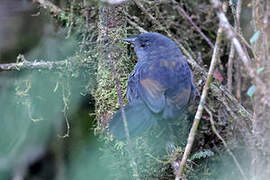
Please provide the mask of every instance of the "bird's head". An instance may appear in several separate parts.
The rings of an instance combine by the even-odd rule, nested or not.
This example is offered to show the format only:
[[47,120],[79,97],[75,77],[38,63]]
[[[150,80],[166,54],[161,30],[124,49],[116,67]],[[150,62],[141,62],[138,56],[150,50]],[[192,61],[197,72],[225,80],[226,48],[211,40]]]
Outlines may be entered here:
[[181,53],[176,43],[167,37],[161,34],[157,33],[150,32],[148,33],[143,33],[131,38],[127,38],[123,39],[125,41],[133,45],[134,49],[139,61],[146,61],[153,60],[161,58],[164,54],[169,55],[171,51],[175,56],[175,54],[179,55],[179,52],[181,55]]

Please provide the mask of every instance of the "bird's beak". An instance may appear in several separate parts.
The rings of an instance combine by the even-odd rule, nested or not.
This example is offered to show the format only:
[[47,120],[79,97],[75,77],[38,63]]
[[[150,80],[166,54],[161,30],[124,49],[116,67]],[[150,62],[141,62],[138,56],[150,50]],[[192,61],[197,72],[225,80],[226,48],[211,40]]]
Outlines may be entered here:
[[122,40],[127,42],[131,44],[134,44],[136,40],[136,37],[132,37],[134,38],[126,38],[122,39]]

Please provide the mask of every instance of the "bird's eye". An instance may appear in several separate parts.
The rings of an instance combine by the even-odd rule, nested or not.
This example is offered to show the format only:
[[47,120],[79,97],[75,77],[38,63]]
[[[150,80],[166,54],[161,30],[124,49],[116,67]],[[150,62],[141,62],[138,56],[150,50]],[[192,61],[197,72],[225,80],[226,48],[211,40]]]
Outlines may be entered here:
[[146,45],[147,44],[141,44],[141,46],[143,49]]
[[143,48],[149,46],[149,42],[148,41],[144,41],[146,42],[141,43],[141,47]]

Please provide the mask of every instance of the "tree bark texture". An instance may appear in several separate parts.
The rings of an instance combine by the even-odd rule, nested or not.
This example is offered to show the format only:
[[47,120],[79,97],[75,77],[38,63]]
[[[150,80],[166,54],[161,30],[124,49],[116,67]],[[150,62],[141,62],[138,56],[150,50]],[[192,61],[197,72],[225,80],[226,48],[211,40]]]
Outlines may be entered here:
[[[252,157],[251,167],[253,167],[252,176],[262,180],[269,179],[270,175],[270,109],[269,105],[265,102],[268,97],[266,92],[259,91],[255,94],[254,101],[254,111],[253,134],[251,147]],[[257,55],[255,63],[256,70],[257,69],[263,68],[263,71],[259,75],[264,82],[269,91],[270,83],[269,79],[270,75],[270,61],[269,56],[270,48],[269,50],[270,32],[270,23],[269,25],[270,17],[270,2],[266,0],[262,1],[254,0],[253,3],[253,18],[254,22],[255,32],[259,31],[260,35],[258,39],[254,45],[254,49]],[[256,84],[256,89],[261,87]]]

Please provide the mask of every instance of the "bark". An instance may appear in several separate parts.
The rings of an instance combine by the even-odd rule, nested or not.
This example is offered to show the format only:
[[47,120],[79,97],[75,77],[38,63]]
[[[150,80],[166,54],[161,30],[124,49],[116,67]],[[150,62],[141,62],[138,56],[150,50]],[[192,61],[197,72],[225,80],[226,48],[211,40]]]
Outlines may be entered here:
[[[258,91],[255,95],[254,100],[254,113],[253,132],[253,136],[251,142],[250,150],[252,154],[252,159],[251,166],[253,170],[251,175],[257,179],[269,179],[270,175],[270,109],[269,104],[265,103],[266,98],[270,98],[266,94],[267,92]],[[266,0],[261,1],[253,0],[253,18],[254,22],[255,32],[259,31],[260,33],[259,39],[255,42],[254,46],[254,50],[257,54],[256,61],[255,61],[257,69],[264,68],[262,72],[259,74],[261,78],[264,82],[268,90],[270,87],[270,83],[269,79],[270,75],[269,47],[270,33],[270,26],[269,22],[270,14],[270,2]],[[256,89],[261,87],[256,84]]]

